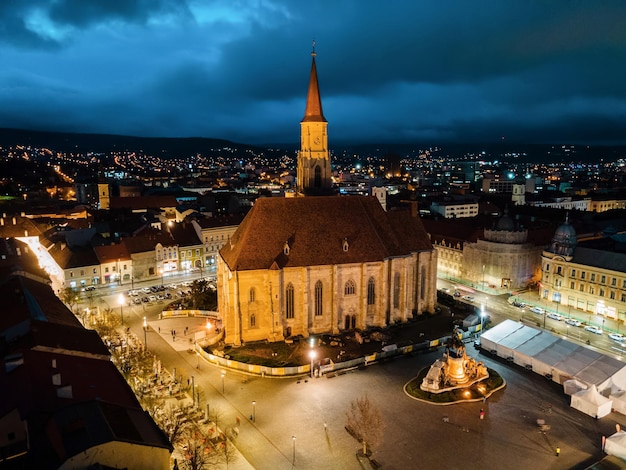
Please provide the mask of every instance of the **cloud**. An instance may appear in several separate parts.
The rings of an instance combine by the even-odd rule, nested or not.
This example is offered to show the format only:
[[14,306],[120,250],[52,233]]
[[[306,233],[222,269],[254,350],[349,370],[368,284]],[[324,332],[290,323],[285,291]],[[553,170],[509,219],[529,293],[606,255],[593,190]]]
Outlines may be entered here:
[[298,142],[311,60],[311,41],[315,38],[320,86],[332,142],[356,140],[405,141],[419,139],[463,140],[496,139],[504,135],[531,141],[569,138],[602,141],[626,140],[619,135],[626,99],[626,30],[622,26],[626,4],[620,1],[576,2],[509,2],[444,0],[440,2],[400,0],[383,3],[373,0],[341,0],[310,2],[279,0],[107,0],[21,0],[0,3],[0,49],[6,66],[0,69],[0,126],[162,136],[211,136],[252,143]]

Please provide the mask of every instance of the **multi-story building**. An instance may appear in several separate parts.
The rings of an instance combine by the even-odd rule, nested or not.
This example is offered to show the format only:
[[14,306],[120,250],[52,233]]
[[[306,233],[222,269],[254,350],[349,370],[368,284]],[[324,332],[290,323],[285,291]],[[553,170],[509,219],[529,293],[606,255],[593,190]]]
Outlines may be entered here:
[[430,207],[431,212],[439,214],[447,218],[463,218],[474,217],[478,215],[479,206],[477,202],[473,202],[467,201],[463,202],[457,201],[442,201],[440,202],[433,202]]
[[626,320],[626,233],[621,233],[577,242],[575,229],[567,221],[556,230],[551,246],[542,253],[542,274],[539,293],[542,298],[561,312],[566,312],[573,315],[597,315],[601,318],[611,318],[621,323]]
[[198,237],[202,242],[204,246],[204,254],[203,267],[207,275],[215,275],[219,251],[230,239],[243,219],[243,215],[233,215],[218,217],[202,218],[191,222],[195,230]]

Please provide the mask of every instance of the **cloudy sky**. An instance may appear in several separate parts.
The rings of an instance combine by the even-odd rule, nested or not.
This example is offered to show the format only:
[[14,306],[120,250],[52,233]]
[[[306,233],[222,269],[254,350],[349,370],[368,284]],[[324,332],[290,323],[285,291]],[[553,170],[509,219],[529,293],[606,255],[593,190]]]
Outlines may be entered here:
[[315,38],[321,94],[331,142],[361,143],[406,142],[493,142],[498,141],[546,143],[626,143],[626,1],[583,0],[308,0],[0,0],[0,127],[167,137],[190,136],[225,138],[236,142],[256,144],[299,142],[299,121],[303,116],[311,59],[311,42]]

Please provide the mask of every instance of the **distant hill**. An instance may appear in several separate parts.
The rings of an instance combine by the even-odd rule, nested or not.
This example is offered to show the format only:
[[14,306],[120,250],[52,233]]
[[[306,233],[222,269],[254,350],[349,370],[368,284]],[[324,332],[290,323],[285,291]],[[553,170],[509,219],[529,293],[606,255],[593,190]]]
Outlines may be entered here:
[[[116,151],[133,151],[163,157],[186,157],[198,154],[209,155],[210,151],[226,147],[234,149],[234,153],[243,156],[247,150],[261,152],[270,157],[279,157],[284,151],[293,152],[298,151],[295,144],[267,145],[263,147],[237,143],[222,139],[202,138],[157,138],[101,134],[87,134],[35,131],[0,128],[0,146],[5,147],[20,145],[49,149],[62,152],[86,152],[105,153]],[[550,144],[530,144],[503,142],[495,142],[483,144],[473,143],[462,143],[367,144],[330,142],[331,150],[338,156],[345,152],[348,156],[355,154],[363,158],[369,155],[383,157],[388,154],[416,156],[419,150],[438,147],[437,156],[452,159],[462,159],[467,155],[484,155],[484,160],[496,160],[512,162],[550,163],[563,162],[590,162],[613,161],[626,157],[626,146],[597,146]]]
[[206,138],[156,138],[101,134],[87,134],[35,131],[0,128],[0,146],[6,147],[18,145],[46,148],[62,152],[87,152],[104,153],[117,150],[140,151],[149,155],[169,156],[174,157],[179,156],[184,157],[197,154],[205,154],[211,149],[227,147],[241,149],[249,149],[255,147],[236,143],[225,140]]

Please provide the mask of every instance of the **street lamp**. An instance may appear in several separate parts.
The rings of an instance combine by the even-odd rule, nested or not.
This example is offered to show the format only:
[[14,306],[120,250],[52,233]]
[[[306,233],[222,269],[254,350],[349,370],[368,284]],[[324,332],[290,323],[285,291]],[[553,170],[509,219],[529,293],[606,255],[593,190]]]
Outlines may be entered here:
[[484,263],[482,266],[482,285],[483,291],[486,291],[485,286],[485,270],[486,266]]
[[221,375],[222,381],[222,392],[223,396],[225,392],[224,382],[226,373],[224,372],[226,371],[222,371]]
[[196,352],[197,358],[197,365],[196,367],[199,371],[200,365],[200,354],[197,350]]
[[144,342],[144,346],[147,351],[147,330],[148,326],[147,323],[147,319],[145,315],[143,318]]
[[252,401],[252,421],[255,422],[256,420],[256,401]]
[[125,300],[123,294],[120,293],[118,299],[118,300],[120,307],[121,318],[121,322],[122,326],[124,324],[123,313],[123,307]]
[[310,361],[311,359],[311,366],[310,373],[312,379],[314,375],[314,360],[316,356],[316,354],[314,350],[311,350],[309,353]]
[[294,435],[292,436],[293,446],[293,451],[292,466],[296,467],[295,466],[295,462],[296,448],[295,449],[296,441],[296,436]]

